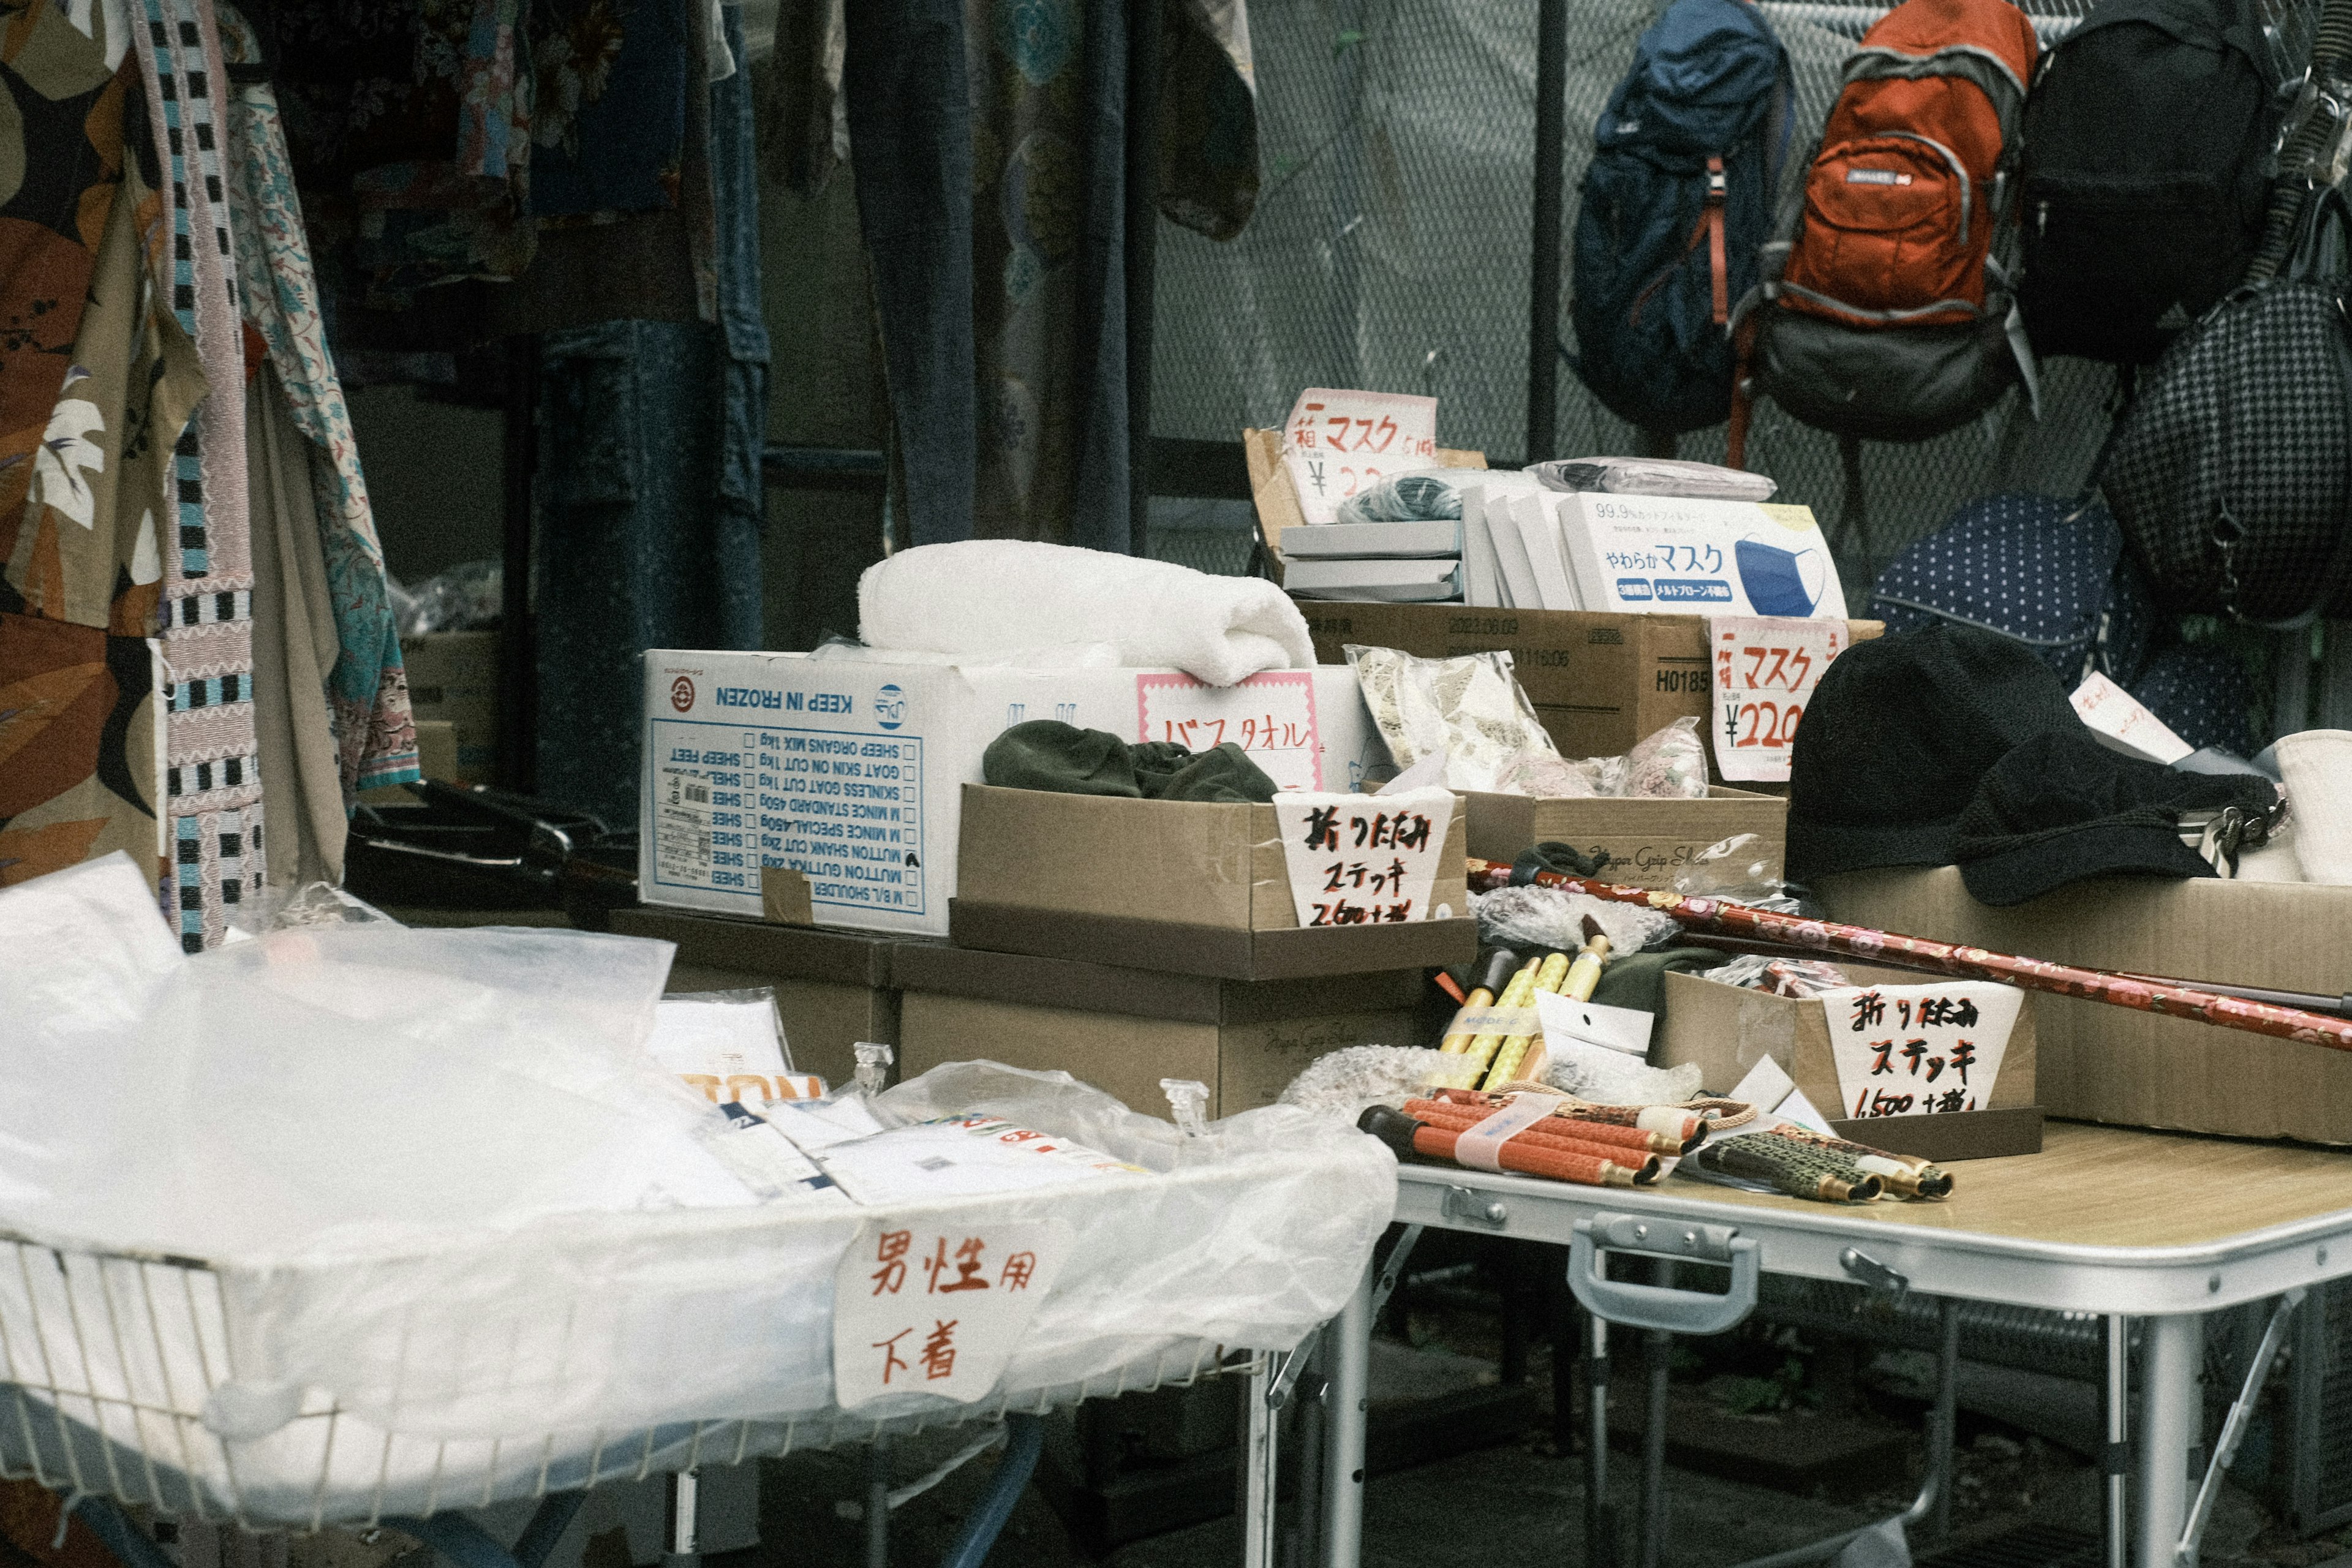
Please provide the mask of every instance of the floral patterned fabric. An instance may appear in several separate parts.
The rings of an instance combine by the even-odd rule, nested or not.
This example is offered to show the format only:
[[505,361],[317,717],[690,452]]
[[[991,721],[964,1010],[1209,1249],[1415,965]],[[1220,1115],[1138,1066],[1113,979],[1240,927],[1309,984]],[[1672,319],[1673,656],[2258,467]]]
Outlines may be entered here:
[[[291,167],[271,85],[248,79],[235,86],[228,106],[227,136],[232,196],[229,205],[244,320],[262,339],[299,427],[313,445],[311,464],[331,601],[340,647],[328,682],[343,788],[348,794],[419,778],[415,734],[396,629],[387,596],[385,570],[351,423],[328,345]],[[258,40],[244,18],[225,6],[218,12],[225,60],[231,65],[260,62]],[[505,158],[502,125],[477,117],[475,133],[490,140],[479,156]]]

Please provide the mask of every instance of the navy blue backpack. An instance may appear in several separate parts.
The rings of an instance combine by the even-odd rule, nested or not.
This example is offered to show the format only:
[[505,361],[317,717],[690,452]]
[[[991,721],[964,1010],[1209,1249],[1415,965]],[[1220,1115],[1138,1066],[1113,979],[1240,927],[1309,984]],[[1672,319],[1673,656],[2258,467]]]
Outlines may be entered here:
[[1759,281],[1759,248],[1766,242],[1789,133],[1791,77],[1786,54],[1759,9],[1741,0],[1675,0],[1638,41],[1634,61],[1598,120],[1573,236],[1571,318],[1579,350],[1571,361],[1586,385],[1613,414],[1644,430],[1684,433],[1725,421],[1731,407],[1735,360],[1728,332],[1731,310]]
[[2103,503],[2023,493],[2003,493],[1968,502],[1940,529],[1906,548],[1880,574],[1873,591],[1871,613],[1893,633],[1948,620],[2000,633],[2031,647],[2071,691],[2093,669],[2130,689],[2147,657],[2155,614],[2145,584],[2126,552],[2121,531]]

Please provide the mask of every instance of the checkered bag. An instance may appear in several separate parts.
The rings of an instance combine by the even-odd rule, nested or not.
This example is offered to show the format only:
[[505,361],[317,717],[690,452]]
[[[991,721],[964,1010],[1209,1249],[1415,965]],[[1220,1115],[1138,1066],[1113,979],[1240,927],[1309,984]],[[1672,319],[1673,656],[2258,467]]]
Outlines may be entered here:
[[2327,228],[2352,226],[2342,194],[2329,189],[2311,201],[2294,256],[2272,283],[2240,289],[2167,350],[2121,417],[2100,471],[2100,486],[2160,605],[2178,611],[2218,611],[2263,625],[2301,626],[2321,615],[2352,616],[2352,323],[2347,321],[2342,252],[2322,263]]

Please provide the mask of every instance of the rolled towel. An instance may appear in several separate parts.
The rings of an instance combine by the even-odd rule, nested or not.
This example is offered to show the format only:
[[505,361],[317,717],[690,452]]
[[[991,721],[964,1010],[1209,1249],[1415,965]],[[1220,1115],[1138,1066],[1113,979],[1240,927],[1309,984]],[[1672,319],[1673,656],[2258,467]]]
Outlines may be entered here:
[[859,582],[860,636],[871,647],[979,655],[1036,646],[1043,635],[1072,642],[1105,642],[1117,646],[1123,666],[1177,668],[1213,686],[1230,686],[1266,668],[1312,668],[1315,651],[1303,616],[1277,586],[1262,579],[1217,576],[1163,562],[1033,542],[989,540],[922,546],[898,552],[867,569]]

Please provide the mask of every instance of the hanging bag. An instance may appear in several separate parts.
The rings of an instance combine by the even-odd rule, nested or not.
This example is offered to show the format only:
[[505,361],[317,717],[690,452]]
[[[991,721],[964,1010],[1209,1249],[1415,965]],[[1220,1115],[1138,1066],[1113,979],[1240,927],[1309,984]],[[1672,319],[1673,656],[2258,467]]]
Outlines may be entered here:
[[2164,353],[2119,421],[2101,467],[2100,485],[2160,605],[2170,611],[2221,612],[2260,624],[2289,627],[2352,612],[2352,330],[2347,319],[2346,238],[2352,218],[2341,191],[2322,187],[2306,199],[2288,258],[2273,279],[2239,289]]
[[2020,304],[2034,352],[2145,364],[2242,280],[2262,238],[2279,122],[2279,75],[2252,0],[2105,0],[2053,48],[2035,77],[2024,111],[2021,153]]
[[1785,52],[1759,8],[1741,0],[1676,0],[1641,37],[1632,68],[1617,86],[1597,123],[1572,239],[1570,316],[1578,345],[1572,365],[1604,407],[1640,428],[1678,434],[1722,422],[1732,405],[1733,353],[1727,331],[1732,305],[1754,287],[1787,136],[1791,79]]

